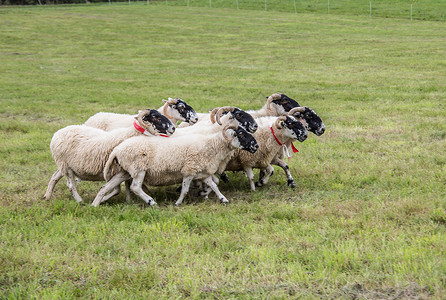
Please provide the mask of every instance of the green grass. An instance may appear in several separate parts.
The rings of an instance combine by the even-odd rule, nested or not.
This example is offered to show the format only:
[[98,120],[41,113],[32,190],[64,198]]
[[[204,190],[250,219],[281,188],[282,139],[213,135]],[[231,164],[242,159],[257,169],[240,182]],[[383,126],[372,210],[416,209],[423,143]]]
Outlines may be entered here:
[[[17,7],[0,8],[0,222],[0,298],[20,299],[25,298],[226,298],[443,298],[446,292],[445,227],[446,222],[445,111],[446,91],[446,47],[444,42],[445,22],[437,22],[320,14],[304,14],[154,5],[149,8],[141,3],[132,5]],[[322,137],[311,136],[297,147],[301,151],[289,161],[297,186],[295,190],[288,189],[282,171],[277,169],[268,186],[251,193],[243,174],[230,174],[231,183],[221,185],[221,190],[233,203],[227,207],[219,205],[214,197],[207,201],[190,196],[180,209],[172,206],[178,195],[175,187],[153,188],[153,195],[160,206],[152,210],[137,199],[125,205],[124,195],[97,208],[75,204],[62,180],[57,186],[52,200],[41,201],[48,180],[56,168],[48,148],[54,131],[71,124],[79,124],[98,111],[133,113],[142,108],[160,106],[162,98],[179,96],[202,113],[216,106],[232,104],[245,109],[259,109],[269,94],[281,91],[316,110],[328,128]],[[101,183],[81,182],[79,191],[88,204],[92,201]]]
[[227,8],[237,9],[237,1],[238,3],[238,9],[261,10],[266,10],[272,12],[311,13],[351,15],[356,15],[368,17],[400,18],[411,19],[411,5],[412,7],[412,19],[427,20],[437,20],[446,21],[446,2],[442,0],[371,0],[294,0],[209,0],[150,0],[150,4],[165,5],[170,5],[196,7]]

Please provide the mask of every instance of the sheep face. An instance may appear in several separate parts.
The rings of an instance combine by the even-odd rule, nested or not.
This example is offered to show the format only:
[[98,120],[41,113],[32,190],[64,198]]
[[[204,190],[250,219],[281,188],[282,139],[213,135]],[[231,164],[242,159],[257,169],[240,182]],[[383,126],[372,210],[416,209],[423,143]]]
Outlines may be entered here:
[[299,121],[293,117],[291,116],[286,116],[285,120],[281,121],[281,125],[283,126],[282,130],[288,130],[289,137],[292,138],[296,139],[301,142],[305,141],[308,136],[308,133],[304,125]]
[[[230,107],[231,109],[232,110],[228,110],[221,113],[222,117],[224,115],[230,114],[229,119],[231,119],[235,120],[237,125],[245,129],[248,133],[253,133],[257,130],[258,126],[257,122],[254,119],[250,114],[238,108],[234,107]],[[217,117],[218,123],[220,118],[218,115]]]
[[250,133],[254,133],[257,130],[258,126],[256,122],[252,116],[248,113],[238,108],[235,108],[233,112],[231,112],[233,118],[238,121],[239,126],[243,127],[246,131]]
[[229,129],[230,133],[230,134],[233,138],[231,142],[231,144],[234,148],[238,148],[244,150],[245,150],[251,153],[255,153],[259,147],[258,143],[257,142],[254,137],[243,128],[240,126],[236,128],[238,129]]
[[280,94],[280,99],[272,100],[271,105],[276,111],[278,115],[281,115],[295,107],[299,107],[300,105],[293,99],[289,97],[284,94]]
[[172,110],[171,114],[178,119],[186,122],[191,124],[195,124],[198,120],[198,118],[197,114],[194,109],[183,100],[179,98],[176,98],[177,102],[176,104],[170,104],[169,106]]
[[302,113],[297,113],[293,115],[297,117],[297,118],[301,118],[305,120],[307,126],[307,130],[312,132],[318,136],[322,135],[325,131],[325,126],[321,119],[316,113],[315,111],[308,107],[305,107],[305,111]]
[[145,114],[142,118],[142,122],[145,124],[140,124],[146,127],[154,127],[158,133],[169,135],[173,134],[175,130],[175,126],[172,123],[168,118],[157,111],[152,109],[148,114]]

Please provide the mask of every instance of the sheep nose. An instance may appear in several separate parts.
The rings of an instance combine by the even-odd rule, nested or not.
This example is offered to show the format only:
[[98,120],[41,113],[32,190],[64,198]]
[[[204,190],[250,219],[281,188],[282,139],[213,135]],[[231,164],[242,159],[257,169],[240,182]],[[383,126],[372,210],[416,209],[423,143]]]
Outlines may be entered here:
[[320,135],[322,135],[325,131],[325,127],[322,127],[319,131]]
[[256,124],[254,124],[250,126],[251,132],[255,132],[258,128],[258,125]]
[[169,128],[168,131],[169,133],[173,134],[174,133],[176,128],[174,127],[176,126],[173,126]]
[[189,121],[192,125],[193,124],[197,123],[198,119],[197,117],[191,117]]

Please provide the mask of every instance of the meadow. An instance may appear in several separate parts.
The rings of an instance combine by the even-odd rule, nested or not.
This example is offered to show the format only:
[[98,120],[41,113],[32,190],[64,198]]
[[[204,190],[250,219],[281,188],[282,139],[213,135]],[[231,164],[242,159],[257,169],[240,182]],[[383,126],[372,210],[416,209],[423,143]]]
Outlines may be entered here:
[[[0,299],[107,298],[113,299],[198,298],[250,299],[255,298],[368,298],[442,299],[446,292],[446,190],[446,108],[446,26],[444,21],[397,18],[370,18],[352,15],[274,12],[165,5],[146,6],[143,2],[131,4],[24,7],[0,7]],[[297,186],[294,190],[288,188],[282,170],[277,168],[268,185],[252,193],[243,174],[229,174],[230,183],[220,183],[220,189],[231,202],[228,206],[220,205],[212,193],[208,201],[190,194],[179,209],[173,205],[177,197],[176,186],[152,189],[158,206],[152,209],[136,198],[128,205],[123,194],[96,209],[89,206],[102,183],[80,182],[79,191],[87,203],[78,206],[61,179],[51,200],[41,200],[50,176],[56,169],[48,147],[53,133],[64,126],[81,123],[98,111],[133,113],[142,108],[158,108],[165,97],[181,97],[201,113],[218,106],[234,105],[244,109],[259,109],[265,102],[265,97],[278,90],[315,110],[324,121],[327,131],[320,137],[312,135],[303,143],[296,143],[299,152],[288,161]]]

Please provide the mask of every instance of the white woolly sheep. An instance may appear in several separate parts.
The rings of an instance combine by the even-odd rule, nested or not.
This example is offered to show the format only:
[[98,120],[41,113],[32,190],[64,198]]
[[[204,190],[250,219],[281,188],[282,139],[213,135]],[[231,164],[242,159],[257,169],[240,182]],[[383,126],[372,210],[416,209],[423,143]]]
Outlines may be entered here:
[[[111,154],[104,170],[104,176],[108,182],[101,189],[91,205],[96,206],[103,202],[106,194],[114,189],[123,181],[132,178],[131,190],[149,205],[156,205],[155,201],[141,189],[143,184],[150,186],[170,185],[182,182],[182,191],[175,205],[180,205],[189,190],[190,184],[194,179],[203,180],[215,192],[222,203],[229,202],[221,193],[212,179],[212,175],[217,171],[221,161],[226,157],[228,152],[232,152],[234,148],[240,148],[253,152],[257,151],[258,146],[254,138],[241,127],[227,126],[222,131],[208,135],[199,134],[167,138],[169,139],[157,138],[149,140],[135,137],[125,141],[115,148]],[[167,148],[170,154],[166,155]]]
[[[155,110],[146,109],[138,114],[134,119],[134,127],[123,128],[108,132],[95,128],[82,125],[74,125],[63,128],[56,132],[51,140],[50,147],[53,157],[59,169],[54,173],[50,180],[44,199],[50,199],[55,185],[63,176],[67,176],[67,185],[72,195],[78,203],[83,201],[77,191],[75,176],[81,180],[94,181],[103,181],[103,170],[109,155],[115,147],[125,140],[129,138],[143,134],[150,136],[162,133],[170,135],[174,132],[175,128],[171,122],[164,116]],[[119,193],[119,187],[115,190],[115,194]]]
[[[171,122],[176,125],[180,121],[191,124],[195,124],[198,120],[197,114],[194,109],[183,100],[179,98],[168,98],[168,100],[163,99],[164,105],[157,110],[171,120]],[[103,112],[99,112],[88,119],[84,124],[87,126],[101,129],[106,131],[110,131],[114,129],[127,127],[131,127],[134,119],[136,115],[122,114]]]

